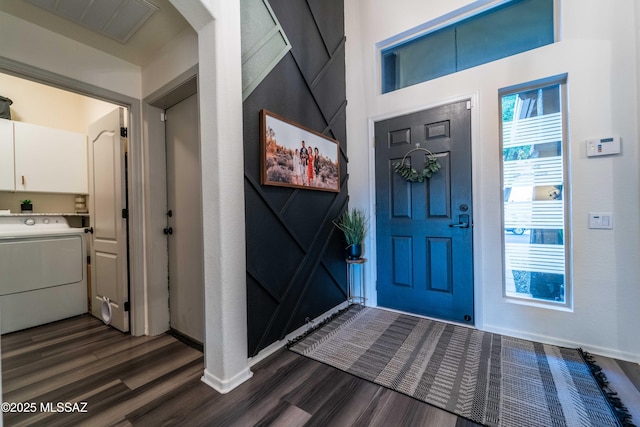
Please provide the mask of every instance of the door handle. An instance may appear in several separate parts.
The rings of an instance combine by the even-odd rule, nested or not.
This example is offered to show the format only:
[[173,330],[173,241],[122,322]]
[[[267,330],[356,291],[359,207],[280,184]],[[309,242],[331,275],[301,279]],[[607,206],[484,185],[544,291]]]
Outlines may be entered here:
[[94,232],[92,227],[87,227],[89,228],[85,228],[84,231],[85,233],[89,233],[93,234],[93,232]]
[[457,224],[450,224],[449,227],[454,228],[469,228],[469,224],[467,223],[459,223]]
[[456,224],[450,224],[449,227],[454,228],[469,228],[470,226],[470,219],[468,214],[462,214],[460,215],[459,216],[459,222]]
[[165,227],[163,231],[165,235],[170,235],[174,232],[173,231],[172,227],[167,227],[166,229]]

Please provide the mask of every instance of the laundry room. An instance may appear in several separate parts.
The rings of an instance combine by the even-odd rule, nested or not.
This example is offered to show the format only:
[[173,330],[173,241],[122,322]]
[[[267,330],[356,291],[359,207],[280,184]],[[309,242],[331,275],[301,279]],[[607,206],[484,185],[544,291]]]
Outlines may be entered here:
[[[88,312],[91,279],[90,251],[91,209],[91,148],[88,139],[88,126],[119,106],[7,74],[0,73],[0,180],[0,309],[2,334]],[[35,262],[39,268],[30,268]]]

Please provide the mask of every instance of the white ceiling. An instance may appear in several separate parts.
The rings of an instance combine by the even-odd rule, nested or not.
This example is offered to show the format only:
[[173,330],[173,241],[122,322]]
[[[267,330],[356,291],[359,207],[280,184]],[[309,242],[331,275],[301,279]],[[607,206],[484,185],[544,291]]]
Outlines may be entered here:
[[158,8],[157,12],[153,13],[146,23],[129,38],[124,44],[109,37],[100,34],[27,2],[23,0],[0,0],[0,11],[4,12],[110,54],[131,63],[141,66],[147,64],[159,50],[181,32],[190,26],[168,0],[145,0]]

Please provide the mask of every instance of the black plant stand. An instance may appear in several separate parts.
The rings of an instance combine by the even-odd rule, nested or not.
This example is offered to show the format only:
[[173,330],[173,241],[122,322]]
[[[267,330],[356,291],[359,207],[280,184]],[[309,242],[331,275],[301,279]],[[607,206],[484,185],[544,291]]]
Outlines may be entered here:
[[[367,260],[364,258],[352,259],[346,258],[348,286],[347,293],[347,300],[349,304],[360,304],[364,305],[366,300],[365,296],[364,279],[364,264]],[[356,284],[356,268],[359,268],[359,279]]]

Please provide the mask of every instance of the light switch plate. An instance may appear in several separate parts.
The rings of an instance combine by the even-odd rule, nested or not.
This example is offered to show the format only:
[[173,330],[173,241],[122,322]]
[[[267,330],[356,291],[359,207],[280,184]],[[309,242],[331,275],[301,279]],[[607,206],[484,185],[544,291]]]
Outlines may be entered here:
[[589,212],[589,229],[613,229],[613,213],[609,212]]

